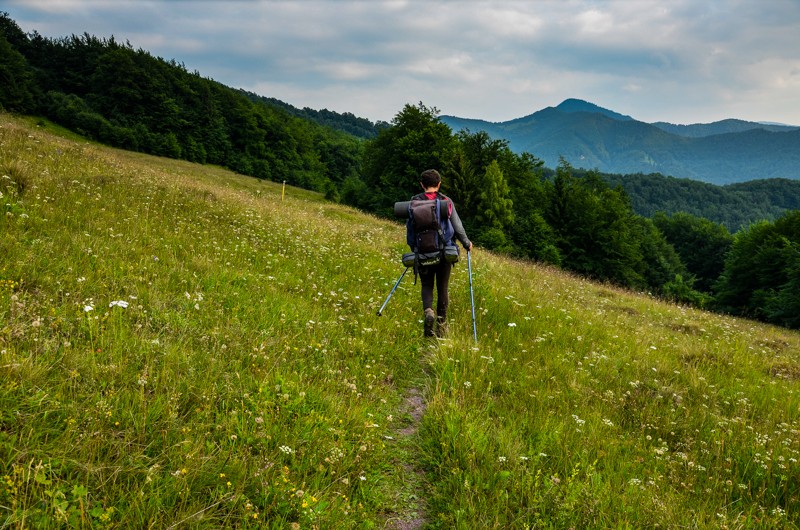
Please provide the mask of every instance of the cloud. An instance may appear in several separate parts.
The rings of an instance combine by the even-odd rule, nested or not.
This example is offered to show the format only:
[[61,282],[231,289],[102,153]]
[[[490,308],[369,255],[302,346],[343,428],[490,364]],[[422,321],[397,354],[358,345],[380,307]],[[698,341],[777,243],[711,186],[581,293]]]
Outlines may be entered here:
[[389,120],[407,103],[422,101],[447,113],[500,121],[522,116],[570,97],[580,97],[642,120],[685,122],[733,118],[800,123],[800,52],[796,35],[800,20],[800,2],[789,0],[735,0],[700,2],[694,0],[558,1],[390,1],[165,0],[10,0],[6,9],[24,29],[55,37],[87,32],[99,36],[114,36],[233,87],[240,87],[299,106],[347,111],[375,120]]
[[579,13],[576,17],[578,33],[585,35],[600,35],[606,37],[609,33],[615,29],[614,19],[610,13],[601,11],[595,8]]

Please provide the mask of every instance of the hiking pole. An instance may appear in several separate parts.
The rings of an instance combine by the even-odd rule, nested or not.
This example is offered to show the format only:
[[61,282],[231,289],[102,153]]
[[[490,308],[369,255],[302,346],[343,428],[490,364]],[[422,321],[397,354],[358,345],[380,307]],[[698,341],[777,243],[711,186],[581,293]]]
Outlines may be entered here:
[[384,303],[381,307],[377,312],[377,316],[381,316],[383,310],[388,303],[391,297],[399,285],[401,281],[410,267],[406,267],[406,268],[395,284]]
[[467,251],[468,261],[469,279],[470,291],[472,314],[472,318],[474,339],[476,343],[478,343],[476,323],[475,310],[474,298],[472,277],[471,256],[471,251],[469,250]]

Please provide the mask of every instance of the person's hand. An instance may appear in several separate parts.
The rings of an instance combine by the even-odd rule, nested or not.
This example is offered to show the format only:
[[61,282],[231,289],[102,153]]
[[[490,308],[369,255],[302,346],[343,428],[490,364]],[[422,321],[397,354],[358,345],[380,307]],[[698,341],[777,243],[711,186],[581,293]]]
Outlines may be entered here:
[[468,247],[467,250],[469,252],[471,251],[473,247],[473,243],[471,242],[470,242]]

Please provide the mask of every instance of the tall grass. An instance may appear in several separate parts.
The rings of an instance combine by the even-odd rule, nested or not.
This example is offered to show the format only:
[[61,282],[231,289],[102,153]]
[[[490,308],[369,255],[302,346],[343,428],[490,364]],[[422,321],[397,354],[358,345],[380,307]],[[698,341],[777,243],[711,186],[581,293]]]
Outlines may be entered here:
[[605,286],[595,285],[548,270],[494,258],[481,267],[482,327],[485,331],[481,348],[465,351],[441,348],[434,366],[435,389],[422,426],[426,463],[435,475],[435,503],[442,527],[536,528],[780,528],[797,526],[800,433],[798,384],[800,341],[795,333],[670,305]]
[[[798,515],[798,390],[800,336],[792,332],[664,304],[647,297],[588,282],[545,268],[475,252],[472,259],[480,344],[473,344],[467,269],[459,265],[453,276],[449,340],[423,341],[418,288],[405,278],[380,318],[374,315],[402,271],[403,227],[324,202],[316,194],[281,187],[214,168],[124,152],[60,137],[7,115],[0,116],[0,526],[12,528],[382,528],[410,515],[425,497],[424,523],[439,528],[797,527]],[[428,405],[419,430],[409,441],[400,432],[408,423],[403,397],[419,389]]]

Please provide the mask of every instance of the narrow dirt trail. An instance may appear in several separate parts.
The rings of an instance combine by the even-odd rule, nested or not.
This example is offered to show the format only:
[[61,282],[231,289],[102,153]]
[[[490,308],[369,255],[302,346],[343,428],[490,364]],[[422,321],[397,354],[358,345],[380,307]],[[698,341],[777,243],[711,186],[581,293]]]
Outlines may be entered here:
[[[420,530],[427,524],[424,486],[425,478],[423,470],[416,464],[406,459],[406,461],[397,463],[404,478],[405,487],[398,495],[398,506],[395,512],[388,517],[384,528],[388,530]],[[407,419],[407,423],[401,428],[396,431],[396,442],[404,445],[407,449],[407,454],[413,457],[416,453],[413,440],[417,434],[427,405],[420,389],[415,387],[410,389],[405,397],[399,410],[400,416]]]

